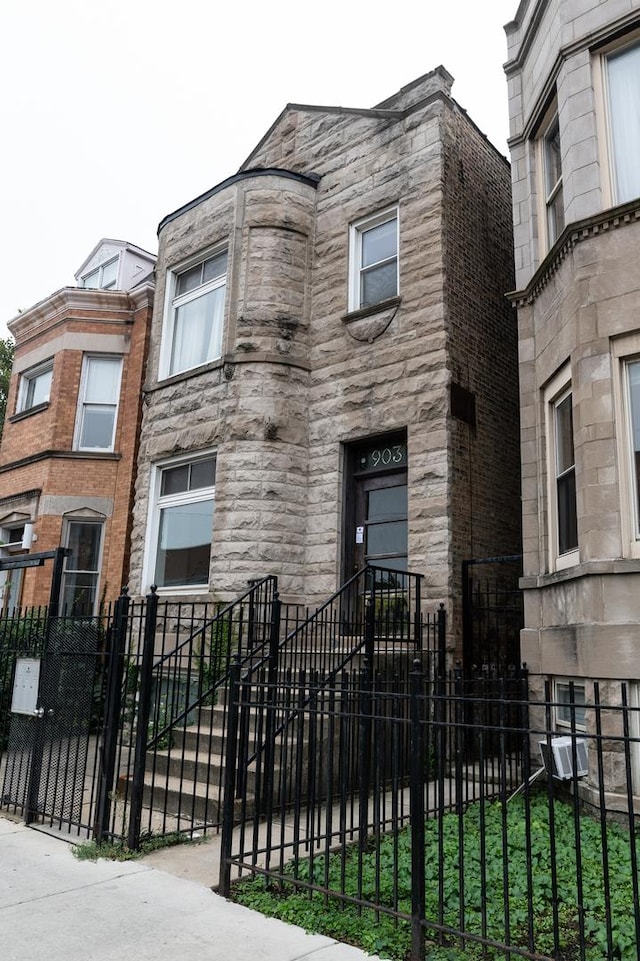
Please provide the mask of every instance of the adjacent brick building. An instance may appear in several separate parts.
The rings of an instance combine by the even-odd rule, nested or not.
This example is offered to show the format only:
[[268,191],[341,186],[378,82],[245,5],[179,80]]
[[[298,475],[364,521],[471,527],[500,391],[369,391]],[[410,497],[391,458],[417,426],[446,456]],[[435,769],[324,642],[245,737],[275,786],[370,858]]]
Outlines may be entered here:
[[147,370],[131,556],[131,590],[145,593],[154,582],[162,595],[227,599],[245,587],[248,578],[277,572],[284,598],[311,603],[327,597],[365,561],[425,573],[427,600],[448,603],[458,630],[461,560],[519,550],[520,545],[516,335],[515,316],[504,294],[514,287],[508,164],[450,96],[452,78],[441,66],[370,110],[289,105],[236,174],[165,218],[160,225],[156,297]]
[[[568,696],[574,681],[576,702],[593,697],[593,679],[619,700],[618,679],[632,679],[632,696],[637,700],[640,663],[638,624],[640,617],[640,236],[640,3],[629,0],[522,0],[512,23],[507,25],[515,245],[520,362],[525,618],[522,652],[538,689],[546,679],[554,683],[558,727],[569,725]],[[607,775],[613,788],[624,791],[624,768],[614,760]],[[576,725],[585,726],[584,711],[577,709]]]
[[[62,545],[73,551],[65,562],[61,600],[68,612],[95,613],[101,599],[114,600],[127,578],[133,479],[140,420],[140,393],[153,300],[153,255],[122,241],[102,240],[77,273],[78,288],[63,288],[8,323],[16,347],[0,454],[0,540],[5,554],[48,551]],[[52,573],[51,565],[0,574],[3,608],[48,603]]]

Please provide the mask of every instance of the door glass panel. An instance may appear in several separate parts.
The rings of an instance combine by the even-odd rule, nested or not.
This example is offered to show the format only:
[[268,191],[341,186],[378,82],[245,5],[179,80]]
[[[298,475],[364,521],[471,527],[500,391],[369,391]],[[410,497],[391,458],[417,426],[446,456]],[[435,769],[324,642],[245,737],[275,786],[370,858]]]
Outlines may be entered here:
[[367,556],[406,553],[407,547],[407,526],[405,521],[394,521],[369,525],[367,529]]
[[405,484],[400,486],[385,488],[377,490],[369,491],[368,516],[370,520],[385,516],[407,516],[407,488]]

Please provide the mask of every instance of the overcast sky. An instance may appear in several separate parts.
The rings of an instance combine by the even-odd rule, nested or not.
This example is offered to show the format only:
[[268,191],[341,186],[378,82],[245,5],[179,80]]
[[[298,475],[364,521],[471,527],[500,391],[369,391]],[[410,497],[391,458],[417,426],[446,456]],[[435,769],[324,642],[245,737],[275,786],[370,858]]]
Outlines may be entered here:
[[0,15],[1,236],[0,337],[7,320],[73,281],[74,273],[101,237],[123,239],[156,253],[158,223],[165,215],[234,173],[288,102],[369,108],[441,63],[455,78],[452,94],[501,152],[507,154],[507,93],[502,66],[507,57],[503,25],[514,17],[519,0],[325,0],[312,4],[285,0],[229,2],[218,0],[112,0],[101,4],[88,0],[7,0]]

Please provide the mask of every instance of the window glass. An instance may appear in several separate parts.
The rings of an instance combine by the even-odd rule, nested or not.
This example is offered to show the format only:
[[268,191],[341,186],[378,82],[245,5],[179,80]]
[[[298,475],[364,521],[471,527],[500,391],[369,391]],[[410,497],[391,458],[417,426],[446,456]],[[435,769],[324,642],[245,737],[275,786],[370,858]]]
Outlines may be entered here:
[[163,587],[207,584],[209,575],[209,565],[213,516],[213,500],[205,500],[192,503],[178,505],[161,509],[156,567],[156,584]]
[[391,220],[363,232],[362,245],[362,266],[367,267],[375,263],[395,257],[396,253],[396,220]]
[[224,288],[217,288],[177,308],[174,317],[174,338],[170,369],[170,373],[175,373],[201,365],[220,356],[222,337],[222,322],[224,303]]
[[99,286],[99,269],[96,269],[87,275],[83,278],[82,283],[83,287],[88,288],[97,289]]
[[162,472],[161,491],[162,495],[173,494],[188,490],[189,480],[189,465],[185,464],[174,468],[166,469]]
[[640,196],[640,166],[637,161],[640,154],[640,44],[607,57],[608,72],[609,119],[613,162],[614,194],[618,203],[622,203]]
[[396,295],[397,291],[397,269],[395,259],[393,263],[381,265],[362,273],[361,302],[361,307],[373,305]]
[[208,459],[195,462],[191,465],[190,478],[190,489],[197,489],[212,486],[215,480],[215,458]]
[[81,279],[81,284],[83,288],[100,289],[112,289],[116,286],[119,260],[119,256],[112,260],[99,266]]
[[398,291],[398,219],[397,210],[392,210],[372,217],[351,226],[351,232],[349,310],[355,310],[374,305],[397,295]]
[[203,273],[202,282],[205,283],[225,275],[227,268],[227,251],[205,261],[203,265]]
[[174,374],[200,366],[221,356],[227,261],[227,252],[223,251],[175,275],[173,298],[171,302],[168,330],[169,341],[164,349],[164,364],[168,375]]
[[77,445],[79,449],[96,450],[113,450],[122,362],[120,357],[85,357],[84,362],[78,414],[79,424]]
[[116,259],[103,266],[102,271],[101,288],[107,289],[115,286],[117,277],[118,260]]
[[548,241],[550,246],[554,243],[564,228],[564,209],[559,122],[557,116],[549,128],[544,140],[545,186],[547,213]]
[[573,699],[571,695],[571,686],[569,682],[556,682],[556,717],[558,725],[571,726],[572,722],[572,706],[575,723],[575,727],[584,729],[586,725],[585,686],[579,683],[573,683]]
[[96,609],[101,540],[103,527],[101,523],[78,521],[70,521],[67,528],[67,545],[71,550],[71,555],[66,559],[63,577],[61,603],[63,613],[71,615],[93,615]]
[[49,361],[47,364],[25,373],[22,377],[17,408],[18,412],[32,408],[49,401],[53,370],[53,361]]
[[208,586],[214,510],[216,456],[210,456],[160,468],[159,491],[156,506],[157,534],[155,544],[155,557],[153,562],[154,580],[158,587]]
[[556,479],[558,553],[563,554],[576,549],[578,545],[575,466],[572,413],[572,396],[570,392],[555,405]]

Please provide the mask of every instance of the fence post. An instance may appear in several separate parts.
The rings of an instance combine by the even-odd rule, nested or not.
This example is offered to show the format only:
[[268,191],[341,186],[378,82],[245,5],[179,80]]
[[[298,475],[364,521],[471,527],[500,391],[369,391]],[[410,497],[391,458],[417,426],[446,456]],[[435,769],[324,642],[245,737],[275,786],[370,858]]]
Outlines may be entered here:
[[415,597],[414,620],[414,643],[416,650],[422,651],[423,632],[422,627],[421,594],[421,576],[417,575],[415,583]]
[[454,729],[455,747],[455,786],[456,794],[455,809],[458,816],[463,812],[463,761],[465,754],[465,747],[466,735],[464,723],[467,703],[465,692],[462,666],[461,662],[457,660],[454,675],[455,703]]
[[424,961],[425,941],[423,920],[425,913],[425,808],[424,787],[426,774],[425,765],[424,718],[424,693],[423,676],[420,661],[415,659],[411,673],[410,706],[411,726],[410,730],[411,758],[410,791],[411,853],[411,961]]
[[227,898],[230,891],[232,843],[233,839],[235,788],[237,757],[238,721],[240,695],[240,656],[235,655],[230,674],[228,705],[227,730],[224,777],[223,807],[221,841],[219,884],[219,893]]
[[437,650],[435,656],[435,667],[434,690],[435,694],[434,715],[434,746],[436,774],[439,779],[444,770],[446,755],[445,726],[446,714],[446,630],[447,614],[444,603],[440,603],[437,615]]
[[104,716],[98,783],[96,816],[94,824],[94,837],[100,844],[108,833],[111,811],[111,797],[113,789],[122,697],[122,683],[129,605],[128,589],[125,587],[116,602],[113,619],[108,632],[107,670]]
[[157,589],[154,584],[146,600],[143,652],[139,683],[136,734],[128,839],[128,847],[132,850],[137,850],[139,846],[145,770],[152,685],[152,678],[156,625],[158,602]]
[[437,639],[438,643],[437,652],[438,663],[437,674],[440,677],[444,677],[446,666],[446,626],[447,616],[444,603],[440,603],[437,613]]
[[360,717],[359,760],[359,849],[362,854],[366,846],[368,831],[368,810],[370,775],[370,753],[372,722],[372,693],[373,659],[375,627],[375,605],[373,592],[367,601],[365,611],[365,633],[364,642],[365,658],[364,667],[360,677]]
[[281,602],[277,591],[273,601],[271,621],[267,678],[265,744],[265,789],[263,795],[263,799],[265,806],[263,813],[271,814],[273,803],[273,797],[276,723],[275,714],[277,699],[276,688],[278,672],[280,630]]

